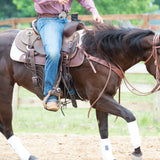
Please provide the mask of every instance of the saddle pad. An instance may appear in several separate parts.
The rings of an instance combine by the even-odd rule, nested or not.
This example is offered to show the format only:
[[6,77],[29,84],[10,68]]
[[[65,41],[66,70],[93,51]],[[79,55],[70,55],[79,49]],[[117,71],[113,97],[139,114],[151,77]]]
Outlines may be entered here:
[[[10,56],[12,60],[19,62],[27,63],[26,60],[26,53],[23,52],[19,49],[17,47],[15,43],[15,39],[14,41],[11,48],[10,52]],[[40,56],[36,55],[35,58],[35,64],[44,65],[45,65],[46,61],[45,56]]]

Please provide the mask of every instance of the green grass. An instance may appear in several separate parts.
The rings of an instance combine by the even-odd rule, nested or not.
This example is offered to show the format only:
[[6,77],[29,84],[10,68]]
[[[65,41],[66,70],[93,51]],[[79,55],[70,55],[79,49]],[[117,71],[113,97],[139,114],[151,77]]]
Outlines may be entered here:
[[62,115],[61,111],[56,112],[52,112],[44,110],[42,107],[21,107],[23,108],[19,108],[16,119],[15,119],[13,124],[15,132],[26,133],[69,133],[83,135],[97,134],[99,132],[98,131],[95,118],[95,114],[92,113],[96,112],[93,110],[89,119],[88,120],[87,115],[88,109],[74,109],[68,108],[70,109],[64,109],[65,116]]
[[27,97],[25,98],[30,97],[36,97],[36,95],[29,91],[21,87],[19,90],[19,98],[22,98]]
[[[121,101],[128,102],[140,102],[144,103],[142,102],[149,103],[153,103],[153,94],[145,96],[139,96],[135,95],[132,93],[122,92],[121,95]],[[115,98],[118,102],[118,94],[116,94]]]
[[[135,111],[137,112],[133,112],[135,116],[136,117],[140,132],[140,135],[144,137],[147,136],[160,136],[160,122],[158,123],[153,120],[153,113],[149,112],[141,112]],[[110,135],[117,135],[115,136],[119,135],[124,136],[129,135],[127,125],[126,127],[126,123],[122,118],[118,118],[118,121],[115,123],[112,121],[116,118],[113,116],[112,115],[109,121],[110,128],[109,129]]]
[[[126,74],[126,77],[130,84],[131,83],[134,87],[134,84],[152,84],[154,86],[155,81],[153,77],[153,76],[146,74]],[[138,102],[153,103],[153,94],[145,96],[138,96],[134,94],[129,91],[127,92],[121,92],[121,101],[130,102]],[[118,94],[116,94],[115,99],[118,100]],[[138,89],[140,91],[142,90],[139,88],[135,88]],[[123,79],[122,82],[123,84]]]
[[[15,132],[18,133],[47,133],[52,134],[50,133],[59,134],[67,134],[88,135],[97,135],[99,134],[97,125],[97,121],[95,115],[95,111],[93,108],[90,115],[90,118],[87,117],[88,111],[88,109],[80,108],[76,108],[78,109],[72,108],[64,109],[65,116],[62,115],[61,111],[56,112],[52,112],[44,110],[42,107],[21,107],[23,108],[19,108],[17,115],[13,122],[13,127]],[[160,123],[157,123],[153,121],[153,114],[149,112],[134,112],[135,116],[137,117],[137,121],[140,129],[140,135],[143,136],[160,136]],[[118,118],[118,119],[116,123],[114,122],[115,118],[115,116],[110,115],[109,118],[109,135],[112,136],[127,136],[129,135],[126,122],[121,118]]]
[[[17,133],[42,133],[46,134],[47,133],[52,134],[50,133],[59,134],[59,133],[66,134],[91,135],[99,135],[98,127],[94,109],[91,110],[90,118],[87,119],[88,109],[80,108],[76,108],[78,109],[72,108],[64,109],[65,116],[62,115],[61,111],[55,112],[50,112],[43,109],[43,107],[29,107],[19,107],[17,113],[17,117],[14,119],[13,124],[14,131]],[[160,136],[160,123],[154,122],[153,113],[151,112],[133,112],[137,119],[138,124],[140,129],[140,136]],[[127,136],[129,135],[126,122],[122,118],[118,118],[117,123],[114,122],[115,116],[109,115],[109,136]],[[132,102],[142,102],[153,103],[153,95],[145,96],[137,96],[129,92],[127,93],[121,93],[121,101]],[[153,80],[152,76],[146,75],[139,75],[127,74],[127,79],[133,84],[154,84],[154,80]],[[20,97],[35,97],[35,95],[21,88],[19,92]],[[116,97],[117,100],[117,94]]]
[[133,83],[138,84],[154,84],[155,80],[154,80],[153,76],[152,76],[148,74],[125,74],[128,81],[132,84],[132,83],[135,84]]

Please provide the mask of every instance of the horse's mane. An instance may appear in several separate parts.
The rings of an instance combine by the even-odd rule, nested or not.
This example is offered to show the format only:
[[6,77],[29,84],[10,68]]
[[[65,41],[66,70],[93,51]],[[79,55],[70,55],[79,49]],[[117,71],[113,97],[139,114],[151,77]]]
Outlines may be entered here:
[[136,28],[132,28],[116,27],[110,24],[111,25],[101,24],[94,24],[94,26],[93,30],[87,30],[85,35],[83,39],[83,47],[87,52],[88,53],[92,55],[95,54],[100,54],[103,56],[109,55],[108,56],[108,57],[113,58],[118,54],[123,53],[131,54],[130,56],[136,56],[132,54],[140,54],[139,53],[144,51],[141,45],[141,41],[142,41],[144,37],[156,34],[153,31],[149,30],[142,29]]

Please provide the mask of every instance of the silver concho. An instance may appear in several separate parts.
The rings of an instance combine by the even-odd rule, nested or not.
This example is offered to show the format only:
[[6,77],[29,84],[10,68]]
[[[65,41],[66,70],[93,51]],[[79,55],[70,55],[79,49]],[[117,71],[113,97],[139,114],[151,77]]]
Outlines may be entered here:
[[67,16],[66,12],[64,11],[63,11],[59,14],[59,18],[62,19],[66,18]]

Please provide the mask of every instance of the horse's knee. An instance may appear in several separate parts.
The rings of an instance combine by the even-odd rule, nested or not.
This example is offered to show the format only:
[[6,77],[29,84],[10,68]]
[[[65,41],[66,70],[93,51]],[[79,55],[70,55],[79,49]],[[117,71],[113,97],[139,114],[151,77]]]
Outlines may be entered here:
[[136,119],[132,112],[128,110],[127,110],[123,113],[123,117],[128,123],[136,120]]

